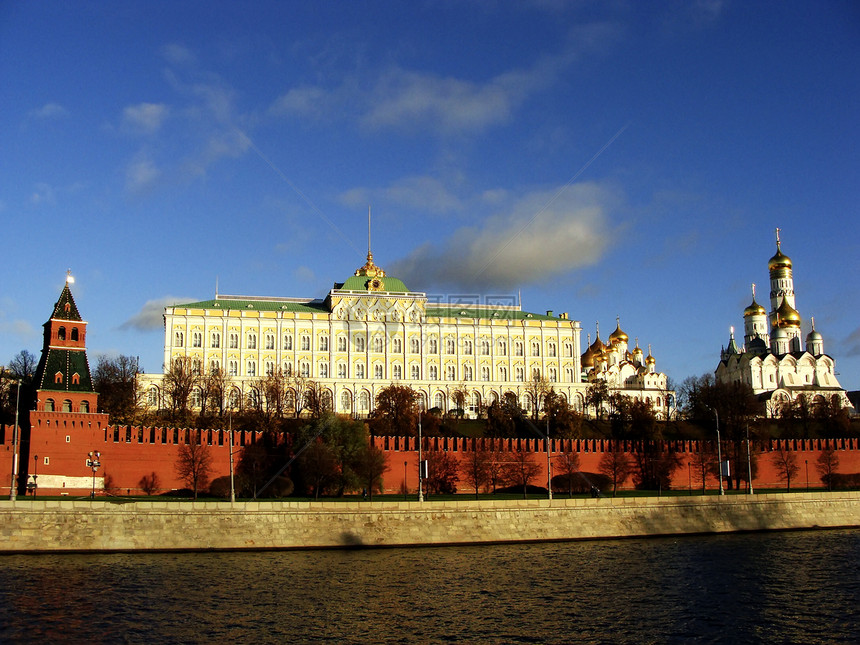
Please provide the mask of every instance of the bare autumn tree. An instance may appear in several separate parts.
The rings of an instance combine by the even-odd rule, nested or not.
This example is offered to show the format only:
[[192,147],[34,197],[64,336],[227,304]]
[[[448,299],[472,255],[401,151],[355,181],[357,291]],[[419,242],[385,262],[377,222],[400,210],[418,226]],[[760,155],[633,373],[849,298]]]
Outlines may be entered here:
[[832,447],[828,447],[821,452],[818,457],[816,466],[823,483],[827,485],[829,491],[832,491],[834,478],[839,466],[839,458],[837,453]]
[[210,414],[223,418],[227,405],[227,394],[231,382],[230,378],[224,370],[219,367],[215,367],[201,377],[202,401],[203,407],[201,411],[201,417]]
[[531,414],[533,422],[539,419],[540,412],[543,408],[546,396],[552,389],[548,381],[536,372],[532,376],[526,384],[524,390],[530,397],[533,404]]
[[535,462],[534,454],[524,449],[520,449],[510,454],[509,461],[505,464],[504,471],[504,479],[509,486],[522,486],[524,500],[527,497],[527,487],[539,473],[541,469],[540,465]]
[[441,494],[451,494],[456,493],[457,487],[459,480],[459,461],[452,453],[444,451],[432,451],[426,453],[428,464],[428,472],[426,483],[428,493]]
[[15,381],[20,380],[23,387],[30,385],[35,374],[38,364],[38,360],[36,356],[27,350],[22,350],[10,360],[7,369],[11,376]]
[[462,461],[464,468],[465,482],[475,489],[475,498],[478,499],[480,488],[485,487],[489,484],[490,466],[492,458],[492,453],[481,449],[475,449],[465,453]]
[[567,451],[557,455],[554,459],[554,466],[557,473],[556,477],[562,478],[566,481],[568,489],[569,497],[572,497],[573,489],[573,483],[580,470],[580,458],[578,453],[571,451]]
[[702,491],[702,495],[706,494],[706,484],[708,476],[713,474],[716,466],[716,454],[714,450],[713,445],[708,442],[701,441],[699,444],[699,450],[693,454],[690,460],[691,468],[695,474],[696,480],[701,483]]
[[111,423],[134,425],[140,414],[143,394],[138,382],[139,375],[142,371],[139,366],[139,361],[137,357],[121,355],[116,356],[100,355],[92,375],[94,388],[99,394],[99,411],[109,414]]
[[564,397],[557,393],[550,387],[544,396],[544,415],[549,421],[550,436],[554,438],[573,439],[581,437],[582,417],[567,401]]
[[781,480],[785,481],[787,486],[787,491],[791,491],[791,479],[799,473],[800,469],[798,464],[796,455],[793,451],[787,450],[784,446],[780,446],[777,450],[772,453],[772,460],[779,476]]
[[198,498],[198,491],[207,488],[212,470],[212,457],[208,446],[201,441],[201,430],[195,430],[192,434],[191,441],[179,446],[175,468],[177,475],[193,492],[194,499]]
[[190,420],[189,402],[192,391],[199,381],[199,377],[192,368],[191,357],[177,357],[172,362],[163,379],[164,392],[170,404],[171,419],[174,423],[185,424]]
[[305,407],[309,412],[311,418],[316,420],[320,419],[326,414],[331,412],[333,404],[330,391],[320,383],[312,380],[308,380],[305,385],[304,394],[304,403]]
[[613,490],[613,497],[616,496],[618,486],[623,484],[627,479],[631,471],[631,465],[629,457],[622,449],[621,451],[614,441],[610,451],[604,453],[599,463],[598,469],[600,473],[608,477],[612,484]]
[[372,500],[374,489],[382,491],[382,476],[389,470],[386,454],[380,449],[368,443],[357,457],[355,469],[359,479],[364,485],[370,500]]

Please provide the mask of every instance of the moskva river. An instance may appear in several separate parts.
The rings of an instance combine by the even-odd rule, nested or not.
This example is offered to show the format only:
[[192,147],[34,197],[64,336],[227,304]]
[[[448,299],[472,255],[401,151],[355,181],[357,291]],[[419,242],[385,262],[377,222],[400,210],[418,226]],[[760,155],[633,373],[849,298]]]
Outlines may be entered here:
[[860,531],[843,530],[565,543],[438,548],[298,552],[0,556],[0,642],[76,643],[617,643],[860,643]]

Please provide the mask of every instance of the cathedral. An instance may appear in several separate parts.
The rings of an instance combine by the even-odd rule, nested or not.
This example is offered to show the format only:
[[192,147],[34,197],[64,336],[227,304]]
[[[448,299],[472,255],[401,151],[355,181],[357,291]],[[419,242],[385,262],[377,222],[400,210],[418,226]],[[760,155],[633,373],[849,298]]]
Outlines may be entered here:
[[810,331],[802,341],[801,317],[796,308],[792,260],[782,252],[778,228],[776,230],[776,253],[768,262],[770,282],[770,313],[756,301],[755,283],[752,287],[752,303],[743,311],[744,325],[744,338],[742,347],[737,344],[732,326],[728,346],[722,348],[720,362],[715,372],[717,381],[723,383],[740,382],[747,383],[764,404],[767,416],[779,416],[781,408],[804,396],[813,404],[831,402],[835,396],[842,407],[851,407],[845,391],[836,379],[835,360],[824,352],[824,337],[815,328],[814,317],[810,321]]

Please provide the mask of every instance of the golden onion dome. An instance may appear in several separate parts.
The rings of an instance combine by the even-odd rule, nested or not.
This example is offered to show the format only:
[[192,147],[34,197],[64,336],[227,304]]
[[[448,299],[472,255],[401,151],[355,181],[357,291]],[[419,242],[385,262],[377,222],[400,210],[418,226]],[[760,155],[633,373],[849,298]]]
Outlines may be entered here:
[[594,353],[590,346],[581,356],[581,367],[594,367]]
[[589,348],[593,353],[602,352],[606,347],[598,335],[595,340]]
[[652,365],[656,363],[656,359],[649,353],[645,360],[648,365]]
[[626,343],[630,340],[627,334],[620,329],[620,320],[617,325],[616,329],[609,337],[609,342],[613,345],[622,342]]
[[790,258],[782,253],[778,245],[776,254],[769,259],[768,266],[769,270],[772,271],[783,269],[792,269],[792,262]]
[[764,307],[757,303],[754,298],[752,302],[744,311],[743,315],[745,318],[751,316],[760,315],[764,316],[767,313]]
[[777,310],[777,325],[779,328],[792,327],[801,327],[801,318],[799,314],[788,302],[785,297]]

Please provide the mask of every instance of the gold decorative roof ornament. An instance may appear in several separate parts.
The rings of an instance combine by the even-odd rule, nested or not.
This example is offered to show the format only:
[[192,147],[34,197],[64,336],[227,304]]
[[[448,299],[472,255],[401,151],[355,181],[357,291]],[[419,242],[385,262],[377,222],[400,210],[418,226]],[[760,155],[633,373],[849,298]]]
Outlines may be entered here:
[[609,336],[609,344],[612,345],[623,342],[626,343],[629,341],[629,336],[625,332],[621,330],[620,325],[620,316],[616,318],[617,322],[617,326],[615,331]]
[[356,270],[354,276],[364,276],[371,278],[366,285],[367,289],[371,291],[378,291],[383,290],[384,284],[381,279],[385,277],[385,271],[381,268],[374,264],[371,248],[371,210],[368,206],[368,252],[366,262],[363,266]]
[[788,303],[787,299],[783,298],[782,302],[776,312],[777,320],[777,326],[781,328],[790,327],[801,327],[801,318],[798,312]]
[[790,270],[792,267],[792,260],[781,252],[781,246],[779,234],[780,230],[778,227],[776,233],[777,251],[775,255],[769,260],[768,265],[770,271],[774,271],[782,269],[785,270]]
[[756,315],[766,315],[766,311],[764,307],[757,303],[755,297],[755,283],[752,283],[752,303],[744,310],[743,314],[744,318]]

